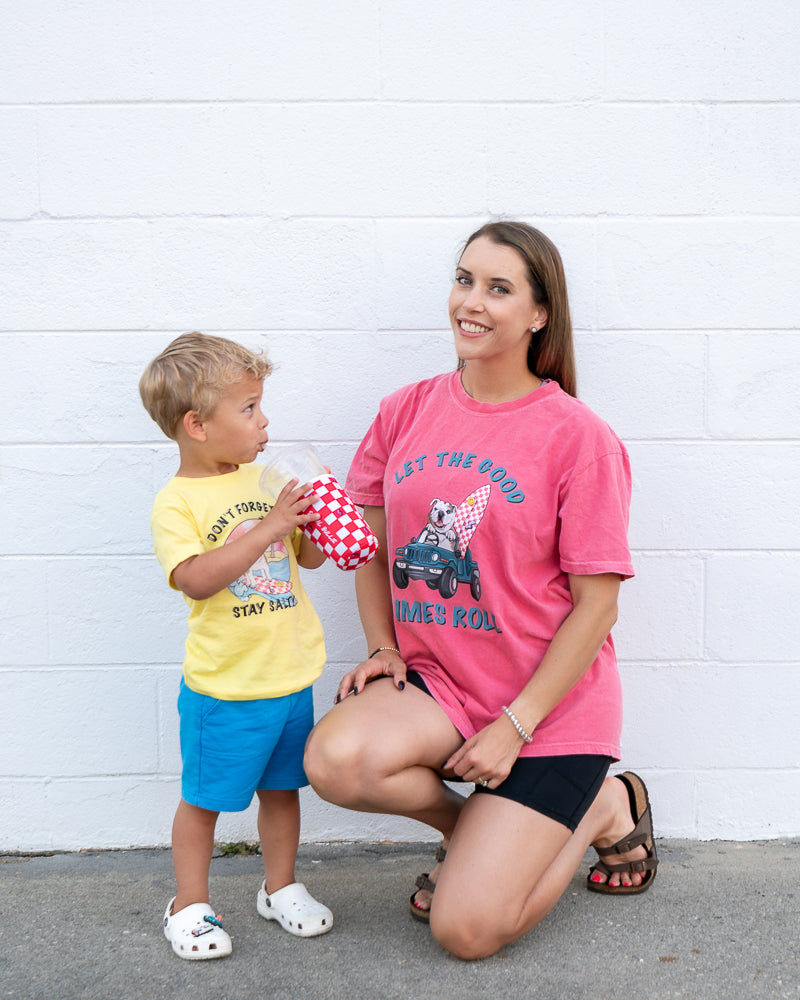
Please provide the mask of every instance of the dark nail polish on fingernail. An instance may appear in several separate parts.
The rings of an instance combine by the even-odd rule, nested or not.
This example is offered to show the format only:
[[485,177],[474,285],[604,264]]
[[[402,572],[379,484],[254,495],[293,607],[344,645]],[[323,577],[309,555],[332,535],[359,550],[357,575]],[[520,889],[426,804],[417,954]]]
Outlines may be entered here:
[[405,686],[405,682],[404,681],[400,681],[398,684],[398,688],[401,690],[404,690]]
[[353,692],[354,695],[357,695],[359,692],[357,687],[354,687]]
[[335,700],[335,704],[336,704],[340,703],[341,699],[341,695],[339,694],[337,694]]

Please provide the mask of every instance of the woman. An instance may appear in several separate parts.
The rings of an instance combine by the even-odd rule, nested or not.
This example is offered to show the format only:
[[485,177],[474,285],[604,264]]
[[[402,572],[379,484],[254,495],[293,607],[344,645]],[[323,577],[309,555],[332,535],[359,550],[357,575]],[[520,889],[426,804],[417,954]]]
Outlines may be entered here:
[[[546,236],[521,222],[487,223],[469,238],[458,263],[448,306],[459,362],[458,370],[402,389],[386,398],[356,455],[346,485],[380,540],[379,555],[356,573],[356,592],[370,656],[342,679],[333,709],[313,731],[306,753],[306,773],[319,795],[343,807],[408,816],[438,829],[444,837],[435,868],[411,897],[411,915],[427,921],[441,946],[463,959],[486,957],[538,924],[564,892],[590,844],[604,857],[590,870],[588,888],[614,894],[642,892],[653,883],[657,862],[646,789],[636,774],[607,779],[608,765],[619,758],[621,694],[610,630],[616,619],[619,582],[633,573],[626,539],[630,485],[627,453],[609,427],[577,401],[570,315],[561,257]],[[445,784],[442,777],[475,783],[475,792],[466,800]]]

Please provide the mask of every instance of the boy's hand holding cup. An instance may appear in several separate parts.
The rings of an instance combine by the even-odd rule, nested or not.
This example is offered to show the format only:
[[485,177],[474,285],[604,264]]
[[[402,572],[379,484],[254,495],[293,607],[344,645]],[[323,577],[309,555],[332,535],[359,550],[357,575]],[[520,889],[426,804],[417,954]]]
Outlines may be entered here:
[[308,509],[318,514],[318,519],[301,526],[301,530],[311,539],[313,543],[342,569],[355,569],[371,560],[377,552],[378,541],[350,498],[335,478],[323,464],[310,444],[305,443],[277,449],[265,449],[265,466],[260,478],[260,488],[275,499],[291,479],[310,484]]

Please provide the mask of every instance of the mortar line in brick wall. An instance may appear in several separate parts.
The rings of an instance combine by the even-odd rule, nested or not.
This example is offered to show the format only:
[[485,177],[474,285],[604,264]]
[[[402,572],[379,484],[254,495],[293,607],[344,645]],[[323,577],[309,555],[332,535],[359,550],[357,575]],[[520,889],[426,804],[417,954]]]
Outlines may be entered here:
[[[192,212],[172,213],[167,212],[87,215],[63,213],[57,215],[41,212],[22,218],[0,218],[2,226],[41,224],[76,223],[125,223],[136,222],[147,224],[169,221],[207,221],[227,225],[237,221],[268,222],[285,224],[295,222],[315,222],[351,224],[356,223],[406,222],[424,225],[433,222],[457,222],[469,225],[493,215],[490,211],[482,211],[468,217],[443,213],[421,216],[402,214],[383,214],[376,217],[374,213],[356,214],[293,213],[277,215],[273,213],[245,213],[212,211],[207,213]],[[634,222],[650,226],[673,222],[702,223],[783,222],[794,223],[800,221],[800,214],[773,212],[731,214],[687,213],[663,213],[644,215],[640,212],[625,213],[590,212],[569,214],[519,213],[523,219],[543,220],[541,225],[584,221],[593,223]]]
[[618,650],[617,662],[618,666],[633,670],[637,668],[650,669],[680,669],[691,668],[704,669],[710,667],[737,670],[752,668],[762,670],[781,668],[793,668],[799,662],[797,659],[764,661],[760,660],[742,660],[738,661],[716,660],[706,660],[697,658],[683,659],[667,657],[663,659],[625,659],[619,656]]
[[[26,675],[50,673],[85,673],[93,671],[117,674],[126,676],[130,673],[154,673],[157,681],[163,678],[170,679],[179,679],[182,671],[182,661],[137,663],[104,661],[103,663],[78,663],[32,664],[25,662],[0,664],[0,675],[22,673]],[[362,662],[355,657],[347,659],[326,659],[326,669],[350,668],[353,664]]]
[[[744,557],[757,556],[785,556],[800,555],[800,547],[789,548],[770,546],[759,548],[735,548],[725,547],[700,549],[695,547],[683,549],[673,547],[665,548],[632,549],[632,555],[636,557],[661,557],[665,556],[710,558],[715,556],[728,555]],[[87,559],[94,560],[156,560],[153,553],[116,551],[98,552],[89,550],[66,553],[37,553],[9,551],[0,553],[0,563],[4,560],[16,559],[56,561],[79,560],[84,563]]]
[[166,771],[132,772],[120,772],[97,772],[75,775],[4,775],[0,776],[0,783],[13,781],[28,784],[49,783],[78,783],[101,780],[105,781],[132,780],[147,782],[168,783],[180,778],[180,772]]
[[794,765],[779,766],[769,765],[750,765],[744,766],[735,764],[730,766],[708,766],[704,767],[674,766],[663,768],[656,766],[642,767],[642,771],[663,775],[670,774],[687,774],[697,776],[712,776],[718,773],[729,773],[733,772],[746,774],[751,773],[800,774],[800,768]]
[[160,677],[174,671],[178,676],[182,670],[181,661],[170,662],[162,661],[144,663],[134,662],[105,662],[96,664],[86,663],[63,663],[31,664],[27,662],[16,664],[5,663],[0,665],[0,674],[9,673],[56,673],[77,671],[83,673],[90,671],[97,671],[114,673],[129,672],[154,672]]
[[707,330],[703,337],[703,360],[704,364],[703,377],[703,424],[706,434],[710,434],[712,425],[711,402],[711,382],[712,378],[711,363],[711,339]]
[[698,556],[702,558],[728,554],[748,556],[753,555],[775,555],[796,554],[800,553],[800,548],[786,548],[770,546],[765,546],[761,548],[732,548],[728,547],[710,548],[700,548],[694,547],[683,549],[673,547],[662,549],[657,548],[635,549],[631,550],[633,556],[641,556],[646,557],[650,555],[656,556],[671,555],[682,556],[689,555]]
[[[103,441],[0,441],[0,448],[29,450],[34,449],[71,448],[100,450],[105,449],[157,449],[161,451],[174,452],[177,446],[167,440],[154,438],[150,439]],[[328,439],[316,435],[310,438],[306,436],[299,438],[289,437],[269,438],[274,445],[285,445],[303,442],[308,440],[328,446],[357,446],[361,439]]]
[[[327,326],[323,327],[291,328],[253,328],[241,329],[204,327],[206,332],[225,336],[274,337],[304,337],[324,338],[332,334],[358,338],[377,336],[383,338],[399,334],[415,337],[439,336],[443,339],[452,335],[448,328],[431,326],[417,327],[404,325],[363,328]],[[575,327],[576,338],[597,337],[608,339],[616,337],[655,338],[665,334],[688,335],[744,334],[764,338],[776,335],[800,338],[800,329],[796,326],[781,326],[776,324],[768,327],[710,327],[702,331],[687,327],[633,327],[626,329],[615,327]],[[68,329],[38,327],[25,328],[0,328],[0,338],[44,337],[75,338],[97,337],[112,340],[119,337],[170,337],[185,331],[185,325],[169,330],[157,330],[145,327],[134,329],[106,326],[102,328]],[[443,372],[451,370],[443,366]]]
[[408,108],[490,107],[507,109],[628,107],[633,109],[660,108],[692,108],[769,107],[792,108],[800,105],[800,99],[780,96],[760,98],[717,98],[701,96],[684,98],[638,99],[591,97],[585,99],[543,98],[538,99],[498,98],[465,99],[451,98],[429,99],[393,97],[351,97],[314,98],[285,96],[270,98],[137,98],[69,100],[0,101],[0,109],[57,109],[88,108],[102,110],[108,108],[155,109],[166,108],[212,108],[243,107],[279,109],[288,106],[329,109],[337,105],[345,107]]
[[[70,448],[83,450],[148,449],[171,450],[169,443],[155,438],[147,439],[104,441],[0,441],[0,449],[28,451],[59,448]],[[792,446],[800,444],[800,438],[781,438],[765,437],[741,438],[638,438],[627,435],[622,435],[626,446],[661,445],[680,446],[721,446],[739,447],[751,445],[766,446]],[[328,447],[355,447],[360,443],[360,439],[327,439],[321,436],[301,438]],[[272,439],[275,445],[286,445],[300,442],[299,438],[283,437],[279,439]]]
[[[776,334],[800,336],[798,325],[759,327],[728,326],[710,327],[700,330],[695,327],[661,327],[574,327],[575,337],[594,336],[610,337],[615,336],[655,337],[665,334],[720,334],[739,333],[765,337]],[[444,327],[418,327],[400,326],[363,329],[330,326],[311,328],[222,328],[206,326],[204,332],[232,337],[239,335],[273,336],[277,335],[324,336],[330,333],[358,336],[387,335],[402,333],[415,336],[436,335],[449,336],[451,331]],[[142,327],[133,329],[120,327],[87,328],[83,330],[39,327],[33,328],[0,328],[0,338],[7,337],[43,336],[102,337],[109,339],[120,336],[174,336],[186,331],[184,325],[169,329]]]
[[[0,783],[13,781],[28,784],[51,783],[81,783],[85,781],[104,780],[102,781],[134,780],[152,783],[170,783],[180,778],[180,771],[122,772],[98,772],[76,775],[0,775]],[[781,774],[800,774],[800,767],[791,764],[783,766],[767,765],[751,765],[743,766],[735,764],[730,766],[684,767],[678,766],[660,767],[656,765],[638,768],[641,772],[661,775],[674,774],[684,774],[696,776],[706,776],[724,773],[762,774],[766,773]],[[614,768],[622,768],[620,761]]]
[[[360,337],[376,334],[410,334],[414,335],[437,334],[445,335],[449,332],[444,328],[409,328],[404,326],[390,327],[379,329],[355,329],[351,327],[338,327],[330,326],[301,329],[294,328],[242,329],[204,327],[204,332],[228,337],[253,335],[269,337],[278,336],[324,336],[328,334],[342,334]],[[67,330],[56,328],[0,328],[0,337],[52,336],[103,337],[110,339],[121,336],[156,336],[171,337],[186,332],[187,324],[165,331],[144,326],[133,330],[126,328],[116,328],[110,325],[103,328],[88,328],[84,330]],[[780,328],[772,327],[768,332],[781,332]],[[654,334],[673,331],[663,330],[653,330]]]
[[[164,712],[166,708],[165,699],[162,695],[162,681],[167,672],[153,667],[155,674],[154,683],[155,693],[153,709],[156,738],[155,754],[157,772],[161,773],[169,759],[169,751],[165,749],[163,737],[166,731]],[[179,667],[170,671],[173,675],[173,694],[172,698],[174,706],[174,685],[182,675],[182,669]]]
[[154,553],[149,554],[144,552],[107,552],[78,551],[67,553],[40,553],[18,552],[3,552],[0,556],[0,564],[5,560],[18,559],[53,562],[74,560],[84,563],[88,560],[106,560],[119,561],[120,559],[146,561],[157,561]]
[[708,660],[710,653],[708,642],[710,606],[709,568],[711,556],[707,553],[701,557],[701,568],[699,586],[700,590],[699,603],[702,613],[700,619],[700,633],[699,638],[700,648],[704,659]]
[[[358,337],[368,336],[373,334],[405,332],[422,335],[431,334],[450,334],[449,328],[441,327],[430,327],[409,329],[402,327],[377,327],[363,328],[326,326],[313,328],[303,327],[282,328],[272,327],[218,327],[206,325],[203,331],[209,334],[232,337],[238,335],[270,336],[317,335],[325,336],[329,333],[343,333]],[[0,329],[0,337],[21,336],[56,335],[67,337],[103,336],[110,339],[121,335],[165,337],[185,332],[186,327],[182,325],[171,328],[165,327],[112,328],[107,326],[102,328],[70,329],[51,328],[21,329],[17,328]],[[653,333],[670,332],[662,327]],[[579,332],[596,332],[588,329]],[[729,327],[725,332],[731,332]],[[703,331],[688,331],[697,333]]]
[[686,444],[697,444],[730,445],[734,446],[750,444],[789,444],[800,443],[800,437],[784,437],[761,436],[749,438],[740,438],[713,436],[701,437],[673,437],[657,438],[653,437],[639,438],[628,435],[624,435],[625,444],[673,444],[677,445]]
[[384,45],[385,35],[383,17],[383,8],[381,2],[376,5],[376,67],[378,95],[379,100],[383,101],[384,97],[385,78],[385,68]]

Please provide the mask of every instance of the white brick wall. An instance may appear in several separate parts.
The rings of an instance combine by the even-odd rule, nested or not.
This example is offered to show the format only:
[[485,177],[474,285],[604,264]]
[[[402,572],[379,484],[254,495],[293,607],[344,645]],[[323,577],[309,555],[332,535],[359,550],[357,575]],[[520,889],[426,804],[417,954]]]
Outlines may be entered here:
[[[626,696],[625,759],[652,784],[658,833],[671,836],[753,838],[800,835],[800,648],[797,603],[800,592],[800,346],[795,289],[800,238],[800,78],[796,72],[800,9],[792,0],[765,0],[756,18],[744,0],[652,0],[644,18],[633,0],[456,2],[258,3],[28,0],[5,10],[0,78],[0,525],[0,674],[4,695],[0,704],[0,850],[166,844],[178,790],[179,757],[174,703],[184,634],[183,602],[166,588],[151,552],[148,522],[152,495],[175,469],[175,454],[140,407],[136,386],[142,366],[177,333],[194,327],[265,347],[280,365],[264,394],[275,440],[312,439],[341,476],[382,394],[453,363],[444,305],[458,242],[492,214],[525,217],[551,235],[562,249],[570,280],[583,398],[613,425],[631,447],[636,487],[631,532],[638,576],[626,585],[616,636]],[[326,626],[330,660],[316,693],[319,712],[329,703],[340,673],[364,654],[348,576],[326,566],[307,580]],[[313,839],[429,839],[430,831],[414,823],[338,811],[305,792],[303,837]],[[221,838],[253,838],[253,812],[223,819]]]

